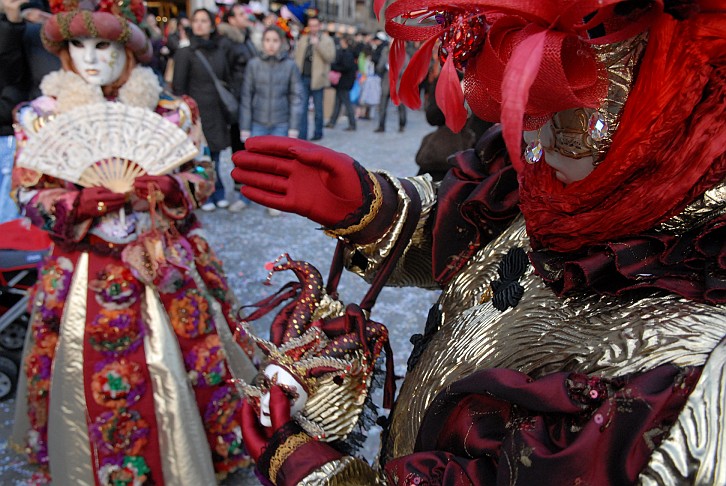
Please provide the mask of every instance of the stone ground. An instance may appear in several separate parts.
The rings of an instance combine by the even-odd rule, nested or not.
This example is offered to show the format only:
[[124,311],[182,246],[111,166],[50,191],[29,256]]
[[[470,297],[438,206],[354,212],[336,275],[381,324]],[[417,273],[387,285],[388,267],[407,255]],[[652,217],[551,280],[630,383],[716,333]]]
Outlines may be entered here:
[[[268,275],[264,266],[286,251],[293,259],[309,261],[326,276],[336,242],[322,233],[314,223],[295,215],[285,213],[276,217],[269,216],[265,208],[252,204],[237,215],[221,209],[211,213],[201,213],[201,218],[212,246],[223,262],[230,283],[241,303],[253,303],[266,296],[293,278],[291,273],[276,274],[271,287],[261,285]],[[321,144],[350,155],[369,169],[384,169],[397,176],[409,176],[418,172],[414,157],[422,137],[434,129],[426,124],[423,112],[408,112],[408,124],[404,133],[398,133],[396,109],[391,106],[388,112],[388,130],[384,133],[374,133],[376,121],[359,120],[357,132],[342,131],[348,122],[342,116],[336,129],[326,129]],[[396,375],[404,376],[406,360],[411,349],[409,338],[412,333],[422,332],[428,310],[439,293],[418,289],[385,288],[372,312],[375,319],[388,325],[396,362]],[[0,485],[23,485],[34,484],[37,478],[35,469],[27,465],[24,457],[7,448],[7,438],[13,423],[14,398],[0,404]],[[367,288],[365,282],[357,276],[345,273],[339,287],[341,298],[346,302],[359,302]],[[230,486],[259,484],[250,472],[241,472],[227,479],[223,484]],[[370,461],[377,451],[379,431],[374,429],[370,432],[364,453]],[[229,174],[232,166],[228,158],[226,163]]]

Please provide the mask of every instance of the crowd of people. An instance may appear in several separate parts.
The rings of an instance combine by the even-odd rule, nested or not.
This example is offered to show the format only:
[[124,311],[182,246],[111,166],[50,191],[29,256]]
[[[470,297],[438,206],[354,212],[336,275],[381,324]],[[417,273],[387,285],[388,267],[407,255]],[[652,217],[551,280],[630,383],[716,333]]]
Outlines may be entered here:
[[[216,167],[225,150],[239,151],[247,137],[268,134],[284,135],[315,141],[322,139],[324,128],[334,128],[342,109],[348,121],[346,130],[357,130],[357,119],[378,119],[376,132],[384,132],[387,107],[390,102],[388,91],[387,62],[389,37],[382,31],[368,33],[323,22],[317,17],[304,14],[298,17],[263,10],[245,3],[237,3],[216,12],[198,8],[189,15],[182,13],[161,23],[161,19],[149,11],[139,24],[152,45],[152,57],[148,64],[155,72],[164,86],[176,95],[187,95],[195,99],[199,108],[204,134]],[[3,26],[14,40],[6,43],[3,61],[23,67],[4,80],[5,89],[2,134],[4,138],[2,164],[9,170],[14,149],[11,124],[12,110],[17,103],[37,97],[43,76],[60,67],[59,60],[42,49],[40,33],[43,22],[50,16],[48,4],[39,0],[32,2],[8,1]],[[221,207],[235,213],[244,209],[249,201],[236,194],[230,201],[218,173],[215,191],[202,210],[211,211]],[[224,112],[213,76],[238,100],[239,109],[234,117]],[[398,130],[404,131],[406,123],[406,108],[400,104]],[[335,96],[330,98],[331,107],[323,107],[325,88],[335,89]],[[14,207],[6,200],[3,212],[14,213]],[[312,108],[313,128],[308,128],[309,108]],[[262,77],[274,72],[274,80]],[[284,72],[277,72],[278,63]]]
[[[323,22],[315,16],[289,21],[272,13],[255,15],[248,5],[236,4],[219,17],[204,9],[194,11],[190,19],[173,19],[170,24],[175,30],[167,30],[166,38],[162,37],[151,66],[158,66],[158,73],[168,81],[176,94],[188,94],[198,101],[205,131],[217,167],[221,151],[231,146],[233,152],[239,150],[247,137],[271,134],[315,141],[323,138],[323,128],[334,128],[342,108],[348,119],[347,131],[356,131],[358,118],[369,119],[375,115],[378,119],[377,132],[384,132],[386,110],[390,99],[387,88],[387,36],[384,32],[354,34],[342,29],[326,30]],[[239,101],[240,108],[237,119],[224,119],[224,110],[219,109],[220,100],[197,51],[206,57],[215,75]],[[227,202],[220,176],[212,199],[201,208],[207,212],[221,207],[238,213],[248,202],[243,198]],[[325,123],[324,91],[327,87],[335,89],[335,97],[329,119]],[[399,109],[399,131],[404,131],[406,122],[405,107],[401,105]],[[309,108],[312,107],[313,128],[308,128]]]
[[[159,27],[141,0],[54,3],[51,14],[42,6],[5,0],[0,25],[3,60],[24,68],[2,71],[2,135],[15,158],[10,192],[24,216],[53,239],[52,251],[38,268],[11,442],[57,481],[72,484],[210,484],[253,462],[262,484],[532,485],[724,484],[726,337],[726,7],[714,0],[552,0],[547,2],[398,0],[385,3],[386,34],[329,33],[313,14],[299,23],[235,4],[222,17],[202,8]],[[227,284],[223,266],[205,240],[195,209],[240,211],[249,201],[309,218],[338,240],[328,287],[310,264],[280,258],[271,271],[293,270],[298,278],[270,297],[242,309]],[[418,109],[424,90],[433,89],[425,107],[428,121],[440,128],[424,140],[417,158],[423,174],[403,178],[367,168],[347,155],[316,144],[345,111],[348,132],[358,130],[357,119],[376,117],[383,132],[390,98]],[[386,326],[371,319],[371,308],[383,284],[442,290],[414,344],[398,394]],[[373,466],[355,454],[379,408],[372,406],[370,390],[381,383],[384,395],[380,454]],[[360,306],[337,301],[337,282],[344,267],[372,283]],[[142,147],[131,161],[111,152],[83,166],[83,149],[110,144],[132,131],[122,148]],[[36,35],[59,63],[39,80],[30,68],[31,41]],[[235,146],[233,180],[241,186],[239,200],[229,201],[220,182],[220,155]],[[255,335],[245,324],[277,309],[268,338]],[[170,151],[150,150],[144,123],[154,123],[154,149],[177,139]],[[325,124],[324,89],[335,88],[334,110]],[[144,169],[129,176],[97,168],[135,167]],[[398,131],[406,130],[406,110],[400,104]],[[118,126],[110,140],[90,136]]]

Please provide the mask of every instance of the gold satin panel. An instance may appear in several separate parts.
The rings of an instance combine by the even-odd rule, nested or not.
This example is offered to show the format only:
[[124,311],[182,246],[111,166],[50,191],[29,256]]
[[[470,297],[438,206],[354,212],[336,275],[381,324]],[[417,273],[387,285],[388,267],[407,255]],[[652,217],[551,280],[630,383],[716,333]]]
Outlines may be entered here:
[[155,290],[146,286],[142,310],[149,329],[144,339],[144,347],[153,393],[164,480],[168,485],[185,485],[194,486],[215,484],[215,474],[203,424],[200,416],[192,387],[188,380],[182,354],[172,326]]
[[52,371],[48,417],[48,446],[49,468],[55,485],[66,485],[73,486],[86,485],[91,486],[95,484],[95,477],[90,460],[91,456],[83,375],[84,365],[83,355],[88,283],[88,253],[82,253],[78,259],[60,326],[59,337]]
[[674,486],[683,484],[706,485],[726,485],[726,463],[724,453],[726,449],[726,392],[726,339],[710,355],[696,389],[692,392],[676,423],[671,429],[667,438],[654,452],[647,466],[639,478],[639,484],[646,486]]
[[668,232],[672,234],[680,235],[693,228],[702,226],[712,219],[726,213],[726,182],[722,182],[721,184],[707,191],[696,200],[690,204],[680,213],[657,227],[656,231]]

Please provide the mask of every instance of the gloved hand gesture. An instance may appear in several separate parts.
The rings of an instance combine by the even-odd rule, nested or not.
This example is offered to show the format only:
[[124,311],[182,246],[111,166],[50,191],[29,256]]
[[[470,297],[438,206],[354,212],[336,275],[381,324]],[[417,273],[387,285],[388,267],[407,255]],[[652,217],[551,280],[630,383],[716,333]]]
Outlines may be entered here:
[[282,427],[286,424],[291,421],[290,410],[291,409],[289,401],[282,390],[279,386],[272,386],[270,390],[270,418],[272,423],[272,427],[266,427],[261,424],[254,406],[247,400],[243,400],[242,415],[242,429],[245,446],[252,459],[257,463],[261,455],[265,450],[274,432]]
[[75,213],[75,220],[79,221],[91,218],[103,216],[108,213],[119,209],[124,206],[127,200],[127,195],[111,191],[111,190],[101,186],[91,187],[81,189]]
[[343,457],[340,453],[328,445],[315,440],[304,433],[299,425],[291,419],[291,405],[287,396],[279,386],[273,385],[270,390],[270,411],[271,427],[265,427],[260,423],[255,408],[247,400],[243,400],[242,417],[242,432],[246,449],[255,462],[260,473],[277,485],[295,485],[308,474],[325,463]]
[[238,183],[243,184],[242,193],[251,200],[268,207],[301,215],[327,227],[333,227],[361,208],[364,202],[361,180],[367,172],[349,156],[309,142],[284,137],[262,136],[249,138],[245,144],[245,150],[235,153],[232,158],[236,167],[232,172],[232,178]]
[[157,189],[163,197],[163,201],[167,206],[172,207],[178,206],[184,202],[184,198],[183,193],[176,180],[168,175],[143,175],[136,178],[134,182],[134,193],[140,199],[146,201],[149,195],[149,191]]

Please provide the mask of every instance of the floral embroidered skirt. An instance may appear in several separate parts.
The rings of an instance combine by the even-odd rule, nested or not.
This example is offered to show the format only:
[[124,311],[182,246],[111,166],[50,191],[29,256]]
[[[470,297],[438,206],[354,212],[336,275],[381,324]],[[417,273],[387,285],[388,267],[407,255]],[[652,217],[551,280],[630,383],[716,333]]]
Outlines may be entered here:
[[54,479],[67,484],[213,484],[215,479],[250,463],[244,448],[239,420],[240,398],[230,379],[236,376],[250,381],[254,375],[251,346],[234,344],[232,319],[233,301],[219,262],[202,236],[193,232],[181,239],[191,252],[188,267],[176,267],[160,285],[145,285],[119,256],[82,252],[67,252],[57,249],[42,265],[34,296],[30,330],[18,394],[15,429],[11,442],[28,452],[31,460],[48,470]]

